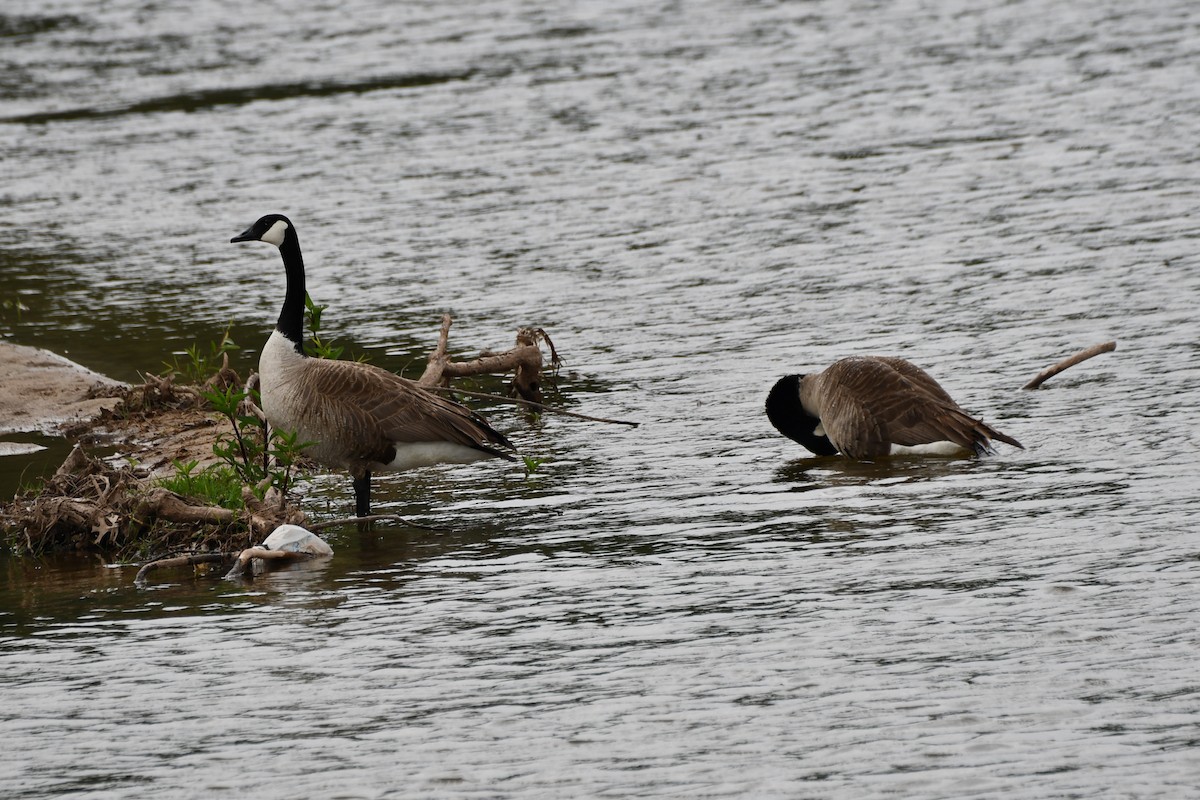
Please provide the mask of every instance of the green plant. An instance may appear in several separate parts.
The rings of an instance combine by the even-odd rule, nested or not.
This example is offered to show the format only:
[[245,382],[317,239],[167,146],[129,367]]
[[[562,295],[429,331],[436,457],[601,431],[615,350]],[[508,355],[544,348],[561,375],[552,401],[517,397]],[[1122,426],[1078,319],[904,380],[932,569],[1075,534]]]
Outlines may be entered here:
[[525,473],[527,478],[535,473],[545,461],[545,459],[526,455],[521,456],[524,465]]
[[163,362],[165,375],[173,376],[178,375],[183,377],[187,382],[199,385],[204,383],[221,368],[224,354],[241,349],[230,337],[231,324],[230,322],[219,341],[209,343],[207,353],[196,343],[185,349],[186,359],[181,360],[178,356],[173,356],[171,363]]
[[[247,485],[260,500],[271,486],[286,494],[292,484],[296,468],[304,449],[314,443],[299,441],[296,434],[268,428],[260,418],[243,410],[244,402],[248,399],[261,406],[261,395],[232,386],[218,386],[201,390],[201,394],[211,407],[230,422],[230,432],[219,436],[212,447],[218,462],[199,468],[198,462],[174,462],[175,474],[157,482],[171,491],[230,509],[243,508],[242,488]],[[166,376],[180,376],[187,382],[202,385],[220,369],[227,353],[240,349],[233,340],[228,326],[220,339],[209,344],[207,350],[196,344],[185,349],[185,358],[174,357],[170,363],[164,362]],[[321,314],[325,307],[316,305],[306,294],[306,309],[313,337],[307,349],[310,355],[325,358],[339,358],[342,349],[319,337]]]
[[[326,309],[327,305],[318,305],[313,302],[310,295],[305,295],[305,315],[307,323],[311,331],[311,339],[305,343],[305,353],[311,357],[323,358],[336,360],[340,358],[344,350],[342,346],[333,344],[331,340],[321,338],[320,333],[322,312]],[[369,360],[366,355],[361,353],[354,357],[354,361],[365,362]]]
[[175,474],[159,480],[159,484],[173,492],[187,497],[200,498],[219,506],[230,509],[237,510],[243,508],[242,489],[243,483],[240,476],[226,464],[211,464],[197,471],[198,461],[194,460],[184,463],[174,459]]
[[334,345],[331,341],[322,339],[319,334],[321,323],[321,315],[328,305],[316,305],[309,294],[305,294],[305,314],[308,325],[312,333],[311,340],[305,344],[305,350],[307,354],[313,357],[332,359],[336,360],[340,357],[343,351],[342,347]]
[[261,500],[271,486],[286,494],[291,486],[303,449],[313,443],[298,441],[297,434],[273,430],[266,436],[266,425],[256,416],[242,412],[243,401],[249,397],[256,403],[261,402],[257,392],[248,393],[234,387],[206,389],[202,394],[212,407],[230,422],[231,432],[219,436],[213,446],[213,453],[220,460],[197,470],[198,462],[174,462],[175,474],[158,482],[172,491],[230,509],[243,508],[242,489],[247,486]]
[[216,411],[226,417],[231,424],[232,436],[221,436],[214,445],[214,454],[261,498],[268,487],[273,486],[286,494],[291,484],[294,468],[301,456],[303,449],[314,443],[298,441],[296,433],[273,430],[268,435],[265,423],[257,416],[242,412],[243,402],[249,397],[255,404],[261,404],[261,396],[256,392],[247,393],[235,387],[206,389],[202,394]]
[[35,497],[41,493],[47,482],[47,477],[43,475],[28,475],[29,468],[28,464],[23,470],[19,478],[18,487],[15,493],[15,497]]

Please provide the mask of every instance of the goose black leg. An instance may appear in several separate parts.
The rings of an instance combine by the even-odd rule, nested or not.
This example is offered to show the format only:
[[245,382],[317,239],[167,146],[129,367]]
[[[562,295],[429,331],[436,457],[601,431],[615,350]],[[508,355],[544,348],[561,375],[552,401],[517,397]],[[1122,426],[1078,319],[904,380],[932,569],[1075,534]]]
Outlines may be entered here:
[[353,483],[356,506],[356,516],[363,517],[370,515],[370,481],[371,475],[368,470],[360,477],[353,477]]

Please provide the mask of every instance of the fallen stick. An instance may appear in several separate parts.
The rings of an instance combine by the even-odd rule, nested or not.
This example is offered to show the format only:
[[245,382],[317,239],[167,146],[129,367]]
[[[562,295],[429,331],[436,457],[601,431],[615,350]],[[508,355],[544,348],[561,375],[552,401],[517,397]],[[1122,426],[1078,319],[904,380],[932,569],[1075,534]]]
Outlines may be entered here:
[[450,392],[473,398],[492,400],[498,402],[525,405],[542,411],[590,421],[638,427],[641,423],[637,422],[598,417],[565,410],[521,398],[515,398],[438,386],[423,386],[426,390]]
[[176,494],[162,487],[156,487],[146,493],[135,515],[139,520],[151,516],[172,522],[197,524],[210,523],[221,525],[231,524],[236,518],[235,511],[217,506],[202,506],[192,505]]
[[253,559],[288,561],[308,560],[317,556],[311,553],[305,552],[274,550],[259,546],[255,546],[244,550],[236,557],[236,562],[225,576],[226,579],[244,576],[250,571],[250,565]]
[[1021,388],[1025,390],[1036,389],[1046,381],[1070,367],[1103,353],[1115,351],[1117,342],[1112,341],[1090,347],[1066,359],[1043,371]]

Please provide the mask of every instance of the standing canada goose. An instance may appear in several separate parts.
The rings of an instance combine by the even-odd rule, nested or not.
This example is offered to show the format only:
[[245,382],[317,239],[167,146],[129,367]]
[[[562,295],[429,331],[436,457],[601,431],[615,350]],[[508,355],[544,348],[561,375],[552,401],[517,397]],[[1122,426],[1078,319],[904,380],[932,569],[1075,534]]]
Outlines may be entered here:
[[953,454],[968,451],[980,455],[991,452],[992,438],[1023,449],[1019,442],[966,413],[930,375],[903,358],[866,356],[841,359],[818,374],[785,376],[774,385],[766,400],[766,414],[775,428],[819,456],[841,454],[857,460],[908,453]]
[[270,214],[261,218],[230,242],[263,241],[279,248],[286,274],[286,294],[277,325],[261,352],[259,365],[262,407],[269,423],[278,429],[297,433],[300,442],[316,442],[304,451],[321,464],[351,472],[358,517],[370,514],[370,476],[373,471],[396,471],[437,463],[466,463],[493,456],[513,460],[511,443],[479,416],[463,406],[429,392],[409,380],[370,364],[307,357],[303,351],[303,326],[306,291],[303,261],[294,225],[284,215]]

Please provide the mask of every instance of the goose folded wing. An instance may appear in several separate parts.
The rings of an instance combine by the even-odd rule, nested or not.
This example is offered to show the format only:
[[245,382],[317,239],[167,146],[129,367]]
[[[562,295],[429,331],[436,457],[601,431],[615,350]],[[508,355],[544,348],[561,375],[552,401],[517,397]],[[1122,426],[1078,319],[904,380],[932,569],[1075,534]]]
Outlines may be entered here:
[[889,422],[888,427],[890,441],[895,444],[909,446],[948,441],[965,448],[977,450],[987,448],[987,438],[979,429],[978,422],[954,405],[935,401],[912,402],[908,408],[898,411],[897,415]]
[[989,439],[995,439],[1023,449],[1019,442],[965,412],[932,377],[905,359],[880,357],[880,361],[893,368],[915,387],[929,394],[936,403],[923,407],[915,418],[906,418],[893,426],[894,443],[909,445],[927,443],[931,441],[950,441],[980,453],[991,451]]
[[373,365],[344,361],[323,361],[320,368],[310,374],[310,384],[316,394],[339,397],[348,440],[352,439],[354,449],[364,457],[377,459],[396,443],[450,442],[506,456],[499,448],[511,449],[511,443],[467,408],[428,392],[413,382]]

